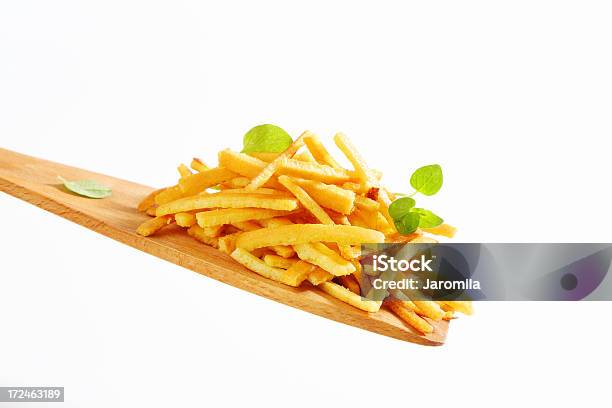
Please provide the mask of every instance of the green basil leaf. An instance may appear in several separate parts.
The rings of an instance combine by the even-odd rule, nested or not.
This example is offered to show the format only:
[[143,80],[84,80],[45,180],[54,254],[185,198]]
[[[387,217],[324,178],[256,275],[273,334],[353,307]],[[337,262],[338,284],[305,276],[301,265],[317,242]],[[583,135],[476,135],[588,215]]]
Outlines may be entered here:
[[103,198],[110,196],[112,192],[111,188],[92,180],[84,180],[70,181],[66,180],[60,176],[58,176],[58,180],[60,180],[67,189],[77,194],[85,197],[98,199]]
[[414,207],[416,203],[414,199],[409,197],[403,197],[398,199],[397,199],[391,203],[388,210],[390,215],[394,220],[398,220],[410,212],[410,210]]
[[260,152],[279,153],[285,150],[291,145],[293,141],[290,135],[283,129],[277,126],[269,124],[265,124],[254,127],[244,135],[243,142],[243,153]]
[[399,233],[405,235],[412,233],[419,227],[420,219],[420,214],[416,212],[410,212],[403,216],[400,220],[395,220],[395,226]]
[[410,179],[410,183],[415,190],[425,195],[430,196],[436,194],[442,186],[443,182],[443,175],[441,167],[437,164],[433,164],[422,167],[416,170],[412,175]]
[[412,211],[420,215],[419,227],[426,228],[432,228],[440,225],[443,223],[443,219],[432,212],[428,210],[421,208],[413,208]]

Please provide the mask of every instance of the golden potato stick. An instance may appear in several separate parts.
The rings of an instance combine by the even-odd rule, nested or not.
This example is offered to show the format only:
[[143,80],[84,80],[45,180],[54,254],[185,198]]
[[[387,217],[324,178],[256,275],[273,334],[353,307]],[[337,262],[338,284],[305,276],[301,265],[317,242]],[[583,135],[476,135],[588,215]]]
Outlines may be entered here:
[[260,173],[252,179],[250,184],[244,188],[248,190],[254,190],[264,185],[276,172],[281,164],[291,157],[293,157],[300,147],[304,144],[303,139],[304,135],[309,134],[307,130],[276,158],[272,162],[268,163]]
[[339,249],[338,244],[334,243],[328,243],[324,244],[322,243],[316,243],[324,246],[328,249],[334,252],[336,252],[336,255],[339,251]]
[[279,268],[271,267],[261,260],[242,248],[237,248],[231,253],[231,257],[249,269],[267,278],[292,286],[299,286],[300,282],[298,283],[295,279],[291,279],[287,274],[287,271]]
[[334,142],[352,164],[359,178],[363,182],[370,182],[375,178],[361,155],[347,137],[341,133],[337,133],[334,137]]
[[[376,175],[368,167],[363,158],[357,150],[344,134],[339,133],[334,136],[334,140],[336,144],[353,165],[362,183],[369,183],[376,187],[379,187],[379,181]],[[379,189],[378,193],[377,200],[381,206],[380,210],[392,230],[395,231],[394,221],[388,212],[388,206],[392,203],[385,189]]]
[[371,229],[376,229],[376,223],[374,218],[374,214],[365,212],[356,208],[351,215],[347,217],[351,225],[353,225]]
[[362,268],[361,264],[358,259],[354,259],[350,262],[355,266],[356,270],[353,274],[353,275],[359,284],[361,285],[362,279]]
[[282,191],[274,189],[268,188],[260,188],[256,190],[252,191],[248,191],[243,188],[233,188],[229,189],[222,190],[224,194],[230,193],[241,194],[266,194],[271,196],[286,197],[294,197],[286,191]]
[[[360,254],[360,251],[355,251],[350,244],[335,243],[321,244],[322,246],[332,250],[335,253],[339,253],[343,259],[350,263],[354,266],[352,261]],[[355,270],[352,271],[355,272]]]
[[[227,187],[230,189],[241,189],[248,185],[250,183],[250,179],[246,177],[240,176],[232,179],[225,183],[221,183],[223,187]],[[228,190],[223,190],[226,191]]]
[[393,219],[390,215],[388,209],[391,203],[391,201],[385,189],[380,189],[378,192],[377,200],[380,205],[379,211],[382,213],[393,232],[396,232],[395,224]]
[[378,211],[380,204],[376,201],[361,195],[356,195],[354,201],[355,206],[360,209],[363,210],[371,212]]
[[359,309],[369,312],[376,312],[380,309],[382,302],[380,301],[371,301],[363,300],[361,296],[352,292],[344,287],[332,282],[324,282],[317,286],[325,292],[334,297]]
[[161,205],[171,202],[183,197],[182,191],[178,185],[170,187],[165,189],[161,192],[155,196],[155,200],[156,204]]
[[339,133],[334,136],[335,143],[349,160],[355,169],[352,173],[353,177],[359,179],[364,187],[372,185],[378,187],[379,187],[382,176],[382,172],[368,167],[363,157],[347,137],[343,133]]
[[198,195],[184,198],[162,205],[157,208],[157,216],[180,212],[184,212],[201,209],[214,208],[261,208],[288,211],[295,210],[298,206],[298,201],[292,198],[279,197],[263,194],[243,194],[225,193],[221,192],[216,194]]
[[296,212],[289,215],[286,217],[289,219],[294,223],[299,224],[317,224],[318,222],[314,216],[309,212],[305,211],[306,212],[297,212],[296,210]]
[[288,175],[308,179],[317,180],[322,182],[335,184],[350,181],[352,177],[349,172],[343,169],[336,169],[330,166],[310,162],[306,162],[293,159],[287,159],[281,163],[278,169],[278,174]]
[[340,186],[345,189],[355,192],[357,194],[364,194],[368,191],[362,191],[363,186],[361,183],[351,182],[345,182]]
[[350,182],[346,182],[342,184],[342,188],[355,192],[357,194],[365,194],[371,189],[372,185],[369,183],[360,183]]
[[221,251],[227,254],[231,254],[236,248],[235,244],[237,237],[243,232],[239,232],[235,233],[229,234],[222,237],[218,238],[218,246]]
[[311,133],[304,138],[305,143],[310,152],[319,163],[331,166],[332,167],[338,169],[342,168],[329,153],[322,143],[317,135]]
[[196,239],[201,242],[215,248],[219,248],[219,243],[217,238],[210,237],[206,234],[202,228],[197,225],[193,225],[187,230],[188,234]]
[[384,216],[381,211],[377,211],[375,212],[376,220],[376,229],[386,234],[386,235],[393,234],[397,231],[396,230],[388,221]]
[[294,249],[290,246],[279,245],[268,247],[271,249],[278,255],[284,258],[289,258],[294,257],[295,253]]
[[[279,245],[269,247],[279,256],[286,258],[290,258],[294,256],[295,252],[292,247],[289,246]],[[256,230],[261,228],[261,225],[253,221],[245,221],[238,223],[233,223],[238,229],[245,231],[251,231]],[[282,219],[282,217],[278,217],[280,218],[275,219]],[[261,220],[262,222],[267,220]]]
[[446,311],[444,316],[443,319],[444,320],[451,320],[455,318],[454,311]]
[[316,268],[310,273],[308,275],[307,279],[312,285],[317,286],[324,282],[331,281],[335,276],[326,271],[313,265],[312,266]]
[[249,178],[253,178],[259,174],[265,167],[267,163],[254,157],[252,157],[246,154],[235,152],[229,149],[219,151],[218,156],[219,166],[227,168],[236,173]]
[[[219,166],[224,167],[240,175],[251,179],[255,177],[263,171],[267,164],[268,163],[243,153],[239,153],[226,149],[218,153]],[[264,184],[264,186],[274,188],[283,188],[276,180],[270,180]]]
[[341,285],[348,289],[352,292],[360,295],[360,288],[359,284],[356,280],[352,275],[348,275],[346,276],[342,276],[336,277],[336,278]]
[[268,248],[257,248],[250,252],[252,255],[261,260],[265,255],[270,255],[274,253]]
[[336,224],[345,225],[351,225],[349,220],[347,216],[330,210],[331,211],[327,211],[330,216],[334,221]]
[[365,212],[366,216],[362,217],[370,223],[370,228],[378,230],[382,232],[386,235],[394,234],[397,231],[391,227],[387,220],[380,211],[376,211],[373,213],[369,213]]
[[442,303],[447,306],[451,308],[453,310],[462,313],[466,315],[472,315],[473,313],[473,309],[472,302],[470,301],[443,301]]
[[[380,180],[382,176],[383,175],[381,171],[375,169],[369,168],[369,173],[371,177],[370,182],[376,184],[376,185],[380,184]],[[354,170],[348,170],[349,173],[353,179],[360,180],[360,177],[358,172]]]
[[403,300],[405,301],[401,301],[402,305],[410,310],[411,310],[418,313],[419,312],[419,308],[417,307],[415,303],[410,300]]
[[288,281],[290,285],[295,287],[299,286],[302,282],[308,278],[311,273],[317,269],[317,267],[313,265],[306,262],[300,260],[295,263],[289,268],[285,271],[286,277],[286,281]]
[[155,196],[165,190],[165,188],[161,188],[153,191],[144,198],[139,204],[137,208],[139,212],[145,212],[151,207],[156,204],[155,203]]
[[370,228],[368,223],[360,216],[354,212],[348,216],[349,221],[352,226],[356,226],[364,228]]
[[201,159],[197,158],[194,157],[191,162],[190,165],[191,168],[196,171],[201,172],[205,171],[209,169],[206,165]]
[[312,199],[305,190],[293,182],[292,179],[287,176],[279,176],[278,181],[294,195],[301,204],[317,218],[317,220],[323,224],[333,225],[334,221],[329,216],[319,205],[314,199]]
[[455,310],[451,307],[447,305],[442,301],[436,301],[437,304],[440,305],[441,309],[445,311],[446,312],[450,311],[454,311]]
[[404,300],[407,299],[407,295],[401,290],[397,289],[391,289],[390,291],[389,289],[390,295],[394,297],[389,299],[390,300],[395,300],[399,302],[406,308],[416,313],[420,313],[420,310],[412,300]]
[[407,323],[418,331],[422,333],[429,333],[433,332],[433,327],[429,323],[419,316],[413,311],[403,306],[402,301],[393,300],[391,301],[385,301],[385,305],[394,313],[401,319]]
[[328,249],[332,249],[335,252],[339,252],[342,257],[343,258],[349,261],[355,258],[355,254],[351,245],[346,244],[342,244],[330,243],[325,247],[328,247]]
[[444,316],[445,312],[441,309],[439,305],[433,301],[423,300],[412,300],[413,304],[418,308],[417,313],[429,318],[435,321],[441,320]]
[[428,233],[436,235],[444,236],[449,238],[453,238],[457,230],[456,228],[448,224],[442,224],[438,226],[430,228],[422,228],[422,230]]
[[[388,208],[392,201],[391,200],[386,190],[382,188],[379,188],[377,196],[377,200],[380,205],[380,207]],[[383,208],[378,208],[381,209]]]
[[137,229],[137,233],[141,235],[146,237],[152,235],[165,226],[173,222],[172,216],[163,216],[161,217],[155,217],[147,220],[140,224]]
[[203,228],[204,232],[204,234],[212,238],[215,238],[220,236],[224,229],[225,225],[221,224],[222,225],[217,225]]
[[351,245],[345,244],[338,244],[338,247],[341,255],[344,259],[349,260],[350,260],[356,257],[356,255]]
[[154,204],[146,210],[146,214],[150,216],[155,217],[156,215],[157,204]]
[[333,242],[341,244],[383,243],[385,238],[381,232],[360,227],[340,225],[304,224],[296,224],[294,225],[287,225],[274,228],[263,228],[258,230],[245,232],[238,238],[236,245],[247,250],[262,247],[277,245],[293,245],[312,242]]
[[[262,225],[268,228],[272,228],[280,226],[292,225],[293,224],[289,219],[282,217],[274,218],[267,220],[262,220],[258,222]],[[340,248],[344,257],[348,257],[351,260],[354,256],[354,251],[351,250],[350,246],[345,244],[341,244]],[[284,256],[280,251],[276,251],[279,255]],[[272,248],[279,247],[277,246]]]
[[303,244],[298,244],[293,246],[299,258],[303,260],[318,266],[335,276],[339,276],[348,275],[354,272],[355,268],[353,264],[343,258],[334,251],[319,243],[305,243]]
[[[369,170],[371,177],[370,183],[371,182],[372,182],[378,185],[383,175],[381,171],[374,169],[369,168]],[[360,178],[359,173],[354,170],[348,170],[348,173],[352,176],[350,177],[356,180],[360,180]]]
[[277,158],[280,153],[264,152],[251,152],[246,154],[248,154],[248,155],[258,159],[266,162],[270,162]]
[[395,200],[397,198],[396,193],[393,193],[388,190],[388,189],[383,187],[383,188],[385,191],[391,202]]
[[261,225],[254,221],[253,221],[247,220],[249,221],[235,222],[231,224],[240,230],[245,231],[251,231],[256,230],[261,228]]
[[354,210],[353,214],[360,219],[365,222],[368,228],[375,229],[382,232],[386,234],[392,234],[396,231],[390,227],[387,221],[379,211],[372,212],[368,212],[357,208]]
[[181,163],[178,167],[177,169],[179,173],[181,178],[184,178],[189,176],[193,174],[189,168],[184,164]]
[[179,186],[184,196],[191,196],[206,190],[206,189],[216,185],[230,180],[238,176],[237,174],[230,170],[221,167],[217,167],[182,178],[179,182]]
[[172,216],[160,216],[162,217],[157,217],[149,219],[141,224],[137,229],[137,233],[141,235],[146,237],[152,235],[163,227],[171,223],[172,221]]
[[265,255],[263,259],[266,264],[270,266],[279,268],[288,269],[300,260],[295,258],[289,259],[276,255]]
[[394,220],[393,219],[390,215],[388,211],[388,207],[386,206],[381,206],[381,208],[379,212],[385,220],[387,222],[383,223],[383,228],[384,228],[386,232],[384,232],[388,235],[395,234],[397,231]]
[[276,218],[263,219],[256,221],[262,226],[268,228],[274,228],[282,226],[293,225],[293,221],[292,223],[288,218],[284,217],[274,217]]
[[308,150],[304,150],[295,154],[293,157],[294,159],[307,162],[316,162],[315,158],[312,155]]
[[293,182],[304,189],[316,202],[322,206],[330,209],[342,214],[348,215],[352,212],[355,202],[356,196],[354,192],[337,186],[332,184],[327,184],[317,181],[298,178],[292,178]]
[[[262,219],[287,214],[283,211],[255,208],[233,208],[231,209],[222,209],[200,212],[195,215],[199,226],[203,228],[217,225],[228,224],[244,221]],[[273,245],[261,245],[257,247],[271,246]],[[258,231],[251,231],[250,233],[254,233]],[[256,248],[253,247],[248,250]]]
[[182,213],[177,213],[174,215],[175,221],[179,226],[184,227],[190,227],[196,224],[196,219],[195,214],[184,212],[180,212]]

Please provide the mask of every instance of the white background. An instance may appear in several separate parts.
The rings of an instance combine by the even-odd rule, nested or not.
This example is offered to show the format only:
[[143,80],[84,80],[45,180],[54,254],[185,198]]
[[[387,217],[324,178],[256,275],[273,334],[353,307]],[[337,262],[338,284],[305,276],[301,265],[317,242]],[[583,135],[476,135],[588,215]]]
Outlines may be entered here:
[[[394,190],[407,190],[410,172],[418,166],[438,162],[444,167],[445,184],[439,195],[420,201],[461,229],[456,241],[511,242],[610,242],[609,138],[612,132],[612,6],[606,1],[463,1],[295,2],[23,1],[0,2],[0,136],[3,147],[158,187],[175,182],[177,163],[198,156],[212,163],[221,147],[241,148],[241,136],[256,123],[276,123],[295,135],[308,128],[329,140],[336,130],[348,134]],[[65,385],[68,407],[197,406],[333,406],[422,405],[609,404],[609,380],[597,369],[610,367],[609,303],[478,303],[476,315],[453,322],[446,346],[432,349],[400,342],[303,313],[221,284],[122,245],[2,194],[2,266],[0,270],[0,385]]]

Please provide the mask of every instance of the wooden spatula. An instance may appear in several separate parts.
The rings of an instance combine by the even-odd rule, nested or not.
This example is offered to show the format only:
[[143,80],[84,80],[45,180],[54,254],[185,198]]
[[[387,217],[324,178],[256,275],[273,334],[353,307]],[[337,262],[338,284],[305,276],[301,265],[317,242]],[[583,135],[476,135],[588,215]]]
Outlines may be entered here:
[[[244,268],[224,253],[200,243],[175,227],[170,227],[149,238],[144,238],[135,232],[138,225],[148,218],[136,210],[137,203],[152,191],[150,187],[100,174],[28,156],[0,148],[0,190],[125,244],[235,287],[323,317],[401,340],[427,345],[440,345],[444,342],[448,327],[448,321],[436,322],[429,320],[435,331],[427,335],[421,335],[386,309],[376,313],[366,313],[329,296],[306,283],[300,288],[289,287],[264,278]],[[69,193],[57,180],[58,175],[70,180],[89,179],[98,181],[112,188],[112,196],[104,199],[90,199]]]

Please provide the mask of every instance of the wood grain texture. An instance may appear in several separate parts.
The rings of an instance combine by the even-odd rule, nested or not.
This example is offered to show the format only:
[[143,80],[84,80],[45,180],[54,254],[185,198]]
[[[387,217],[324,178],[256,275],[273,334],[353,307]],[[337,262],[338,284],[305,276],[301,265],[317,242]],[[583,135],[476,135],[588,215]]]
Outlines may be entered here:
[[[429,320],[435,329],[433,334],[421,335],[386,309],[376,313],[366,313],[329,296],[306,283],[302,288],[294,288],[280,284],[262,277],[244,268],[224,253],[196,241],[178,227],[172,226],[151,237],[145,238],[135,232],[138,225],[149,217],[136,211],[137,203],[153,189],[143,185],[80,169],[24,155],[0,148],[0,190],[125,244],[227,284],[299,309],[343,323],[401,340],[427,345],[442,345],[445,339],[448,327],[448,321],[434,322]],[[85,198],[69,193],[57,180],[58,174],[67,179],[93,179],[112,187],[113,193],[111,197],[99,200]]]

